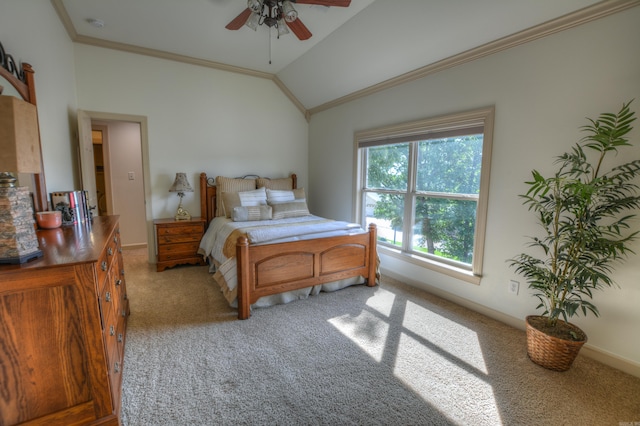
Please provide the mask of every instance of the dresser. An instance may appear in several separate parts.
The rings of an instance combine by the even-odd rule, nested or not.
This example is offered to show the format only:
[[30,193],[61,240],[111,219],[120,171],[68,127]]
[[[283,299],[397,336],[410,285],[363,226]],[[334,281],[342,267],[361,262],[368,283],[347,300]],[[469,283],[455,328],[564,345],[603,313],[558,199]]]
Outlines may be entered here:
[[157,249],[157,271],[159,272],[171,267],[182,264],[187,264],[204,265],[205,262],[202,256],[197,253],[205,228],[205,219],[197,217],[189,220],[161,219],[154,220],[154,224],[156,233]]
[[118,216],[99,216],[90,223],[36,231],[43,257],[21,265],[0,265],[0,425],[12,425],[26,423],[37,425],[57,425],[86,424],[119,425],[123,361],[129,303],[127,296],[122,259]]

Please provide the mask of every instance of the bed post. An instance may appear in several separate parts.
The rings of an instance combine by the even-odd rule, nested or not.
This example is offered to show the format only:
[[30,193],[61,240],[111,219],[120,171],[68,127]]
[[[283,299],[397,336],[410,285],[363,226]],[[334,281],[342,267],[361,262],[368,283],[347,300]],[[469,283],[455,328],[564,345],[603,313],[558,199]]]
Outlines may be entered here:
[[248,319],[250,316],[250,299],[249,276],[249,242],[245,235],[238,238],[236,249],[237,269],[237,290],[238,312],[238,319]]
[[368,228],[369,230],[369,268],[367,282],[367,286],[371,287],[376,285],[377,257],[377,229],[375,223],[371,223]]

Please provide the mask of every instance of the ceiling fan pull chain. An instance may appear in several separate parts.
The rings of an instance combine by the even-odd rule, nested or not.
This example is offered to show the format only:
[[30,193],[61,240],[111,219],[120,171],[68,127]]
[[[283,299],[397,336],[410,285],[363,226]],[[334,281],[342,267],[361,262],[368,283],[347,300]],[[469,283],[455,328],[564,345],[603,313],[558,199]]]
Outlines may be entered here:
[[272,63],[272,59],[271,61],[272,55],[271,51],[272,49],[272,45],[271,28],[270,26],[268,30],[269,32],[269,62],[270,66]]

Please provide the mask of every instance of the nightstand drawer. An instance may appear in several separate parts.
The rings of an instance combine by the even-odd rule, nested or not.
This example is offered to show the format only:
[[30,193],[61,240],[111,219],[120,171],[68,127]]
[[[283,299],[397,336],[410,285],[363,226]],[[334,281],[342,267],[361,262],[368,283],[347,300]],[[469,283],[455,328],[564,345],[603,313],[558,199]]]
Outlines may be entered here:
[[198,235],[202,234],[203,230],[203,223],[187,223],[183,224],[177,223],[170,226],[158,226],[157,232],[159,236],[178,236],[182,234],[193,234]]
[[171,256],[171,258],[183,257],[188,256],[193,256],[197,251],[199,247],[199,242],[195,242],[179,243],[167,245],[158,245],[158,255],[160,258],[160,260],[168,260],[162,258],[164,257]]
[[195,242],[199,242],[202,237],[202,233],[192,234],[187,234],[165,235],[161,235],[158,232],[158,243],[159,245],[179,243]]

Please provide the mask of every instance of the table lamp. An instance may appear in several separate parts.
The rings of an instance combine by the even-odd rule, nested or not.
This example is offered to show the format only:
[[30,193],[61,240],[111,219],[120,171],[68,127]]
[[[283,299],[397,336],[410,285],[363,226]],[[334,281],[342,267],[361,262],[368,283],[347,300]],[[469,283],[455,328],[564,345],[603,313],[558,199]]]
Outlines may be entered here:
[[191,216],[188,211],[183,208],[182,203],[182,199],[185,192],[192,192],[194,191],[187,180],[186,173],[176,173],[176,177],[174,182],[168,192],[177,192],[180,198],[180,202],[176,213],[175,220],[190,220]]
[[42,256],[35,231],[35,223],[32,199],[28,187],[18,186],[18,181],[14,173],[41,173],[41,162],[39,132],[36,106],[12,96],[0,96],[0,264],[20,264],[35,258]]

